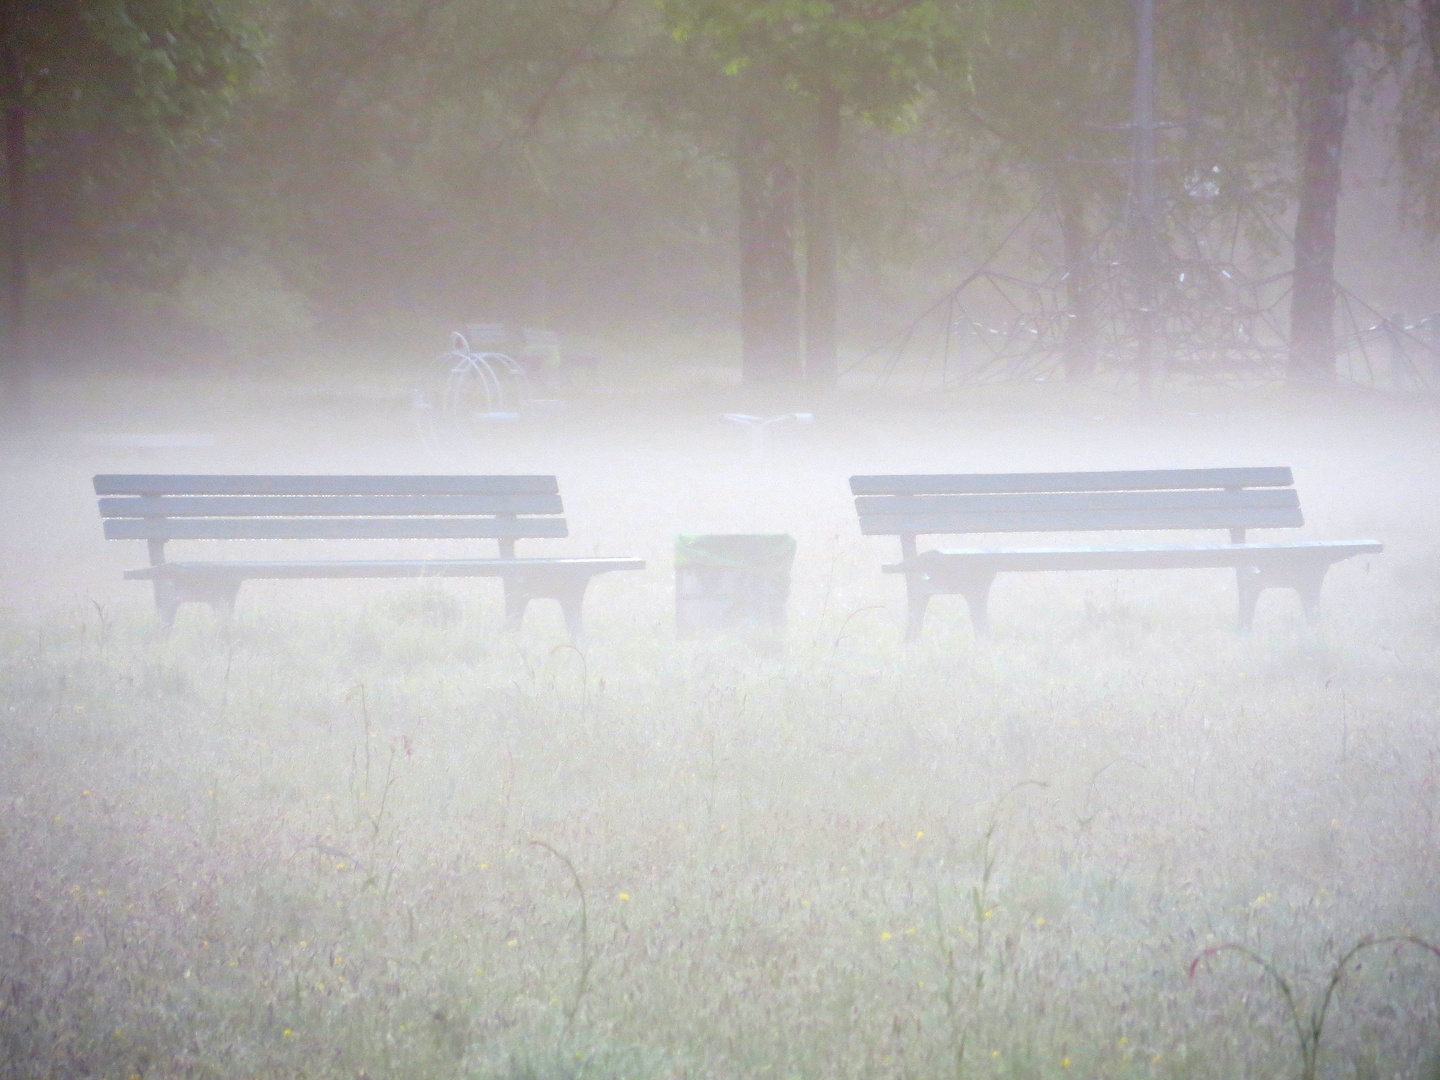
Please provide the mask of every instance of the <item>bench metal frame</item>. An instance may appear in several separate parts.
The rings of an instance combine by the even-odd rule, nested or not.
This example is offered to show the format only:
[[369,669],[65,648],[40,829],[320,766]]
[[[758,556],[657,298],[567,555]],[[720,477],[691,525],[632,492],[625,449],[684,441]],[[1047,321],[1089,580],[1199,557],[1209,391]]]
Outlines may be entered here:
[[[159,615],[168,628],[182,603],[204,602],[225,616],[231,612],[240,586],[247,580],[370,578],[495,577],[503,580],[507,626],[518,628],[531,599],[555,599],[560,605],[571,639],[583,641],[582,602],[591,577],[612,571],[644,569],[644,561],[632,558],[516,558],[515,545],[518,539],[566,537],[569,533],[555,476],[252,476],[230,475],[96,475],[94,486],[107,540],[146,540],[151,565],[124,573],[127,579],[152,581]],[[376,540],[494,539],[498,542],[499,558],[434,558],[407,559],[172,562],[166,559],[166,545],[173,540]]]
[[[931,596],[957,594],[965,597],[977,635],[988,631],[988,596],[996,574],[1004,572],[1143,569],[1226,568],[1236,571],[1240,629],[1250,628],[1259,594],[1269,588],[1295,588],[1310,619],[1316,617],[1324,576],[1333,563],[1358,555],[1384,551],[1374,540],[1246,542],[1249,529],[1299,527],[1304,523],[1289,467],[1067,473],[853,476],[850,482],[863,535],[898,535],[903,560],[882,570],[906,575],[908,605],[906,640],[918,637]],[[918,536],[1005,533],[1211,530],[1228,530],[1230,544],[1060,547],[1012,549],[939,549],[917,552]]]

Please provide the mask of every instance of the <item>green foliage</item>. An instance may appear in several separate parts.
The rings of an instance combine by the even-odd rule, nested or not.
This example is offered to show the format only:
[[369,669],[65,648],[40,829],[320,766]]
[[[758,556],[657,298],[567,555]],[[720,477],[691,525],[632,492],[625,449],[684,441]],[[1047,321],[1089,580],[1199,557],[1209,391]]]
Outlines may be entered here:
[[[966,79],[936,103],[991,176],[1017,166],[1034,184],[1054,190],[1068,188],[1114,223],[1123,220],[1129,186],[1130,130],[1134,78],[1133,5],[1127,0],[1031,0],[1011,4],[988,23],[984,47],[976,49]],[[1248,205],[1272,214],[1282,211],[1280,179],[1288,171],[1289,99],[1277,74],[1274,55],[1262,45],[1275,26],[1257,27],[1249,15],[1224,0],[1201,0],[1166,9],[1158,27],[1156,112],[1163,125],[1158,182],[1171,213],[1188,229],[1222,211]],[[996,196],[1007,202],[1014,195],[1003,189]]]
[[45,4],[9,2],[0,9],[0,103],[23,119],[22,169],[32,178],[20,226],[30,262],[48,289],[51,310],[78,310],[87,282],[98,283],[101,303],[90,308],[93,317],[113,319],[123,295],[131,299],[178,281],[197,255],[196,187],[214,184],[204,165],[230,112],[261,65],[263,35],[259,9],[247,0],[65,0]]
[[12,5],[0,44],[15,57],[20,80],[2,89],[11,103],[22,103],[43,132],[57,138],[66,131],[104,129],[107,136],[138,137],[148,143],[172,145],[185,134],[218,119],[260,64],[261,29],[252,5],[221,0],[69,0],[48,4]]
[[914,107],[937,73],[963,62],[966,22],[958,5],[929,0],[902,0],[898,3],[880,4],[858,0],[747,0],[738,4],[708,0],[658,0],[675,41],[701,48],[730,76],[754,68],[780,81],[786,89],[813,97],[825,91],[836,92],[863,117],[873,122],[903,126],[912,119]]

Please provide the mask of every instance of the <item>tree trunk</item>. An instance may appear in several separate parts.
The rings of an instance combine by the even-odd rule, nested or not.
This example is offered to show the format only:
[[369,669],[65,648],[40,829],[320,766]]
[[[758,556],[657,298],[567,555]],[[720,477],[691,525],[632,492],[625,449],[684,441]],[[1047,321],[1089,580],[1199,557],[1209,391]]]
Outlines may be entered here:
[[836,188],[839,174],[838,163],[841,113],[839,92],[827,89],[820,96],[805,192],[805,379],[812,386],[824,389],[834,388],[838,380],[837,312],[838,308]]
[[1333,381],[1336,376],[1336,349],[1334,323],[1336,297],[1334,269],[1338,204],[1341,191],[1343,139],[1348,118],[1348,98],[1352,83],[1351,52],[1356,30],[1355,0],[1333,0],[1317,7],[1304,56],[1297,113],[1297,140],[1301,156],[1300,192],[1294,239],[1295,259],[1292,292],[1288,375],[1292,380]]
[[1149,398],[1156,373],[1156,289],[1158,229],[1156,187],[1155,66],[1155,0],[1140,0],[1136,5],[1136,69],[1132,118],[1132,243],[1137,306],[1136,319],[1137,353],[1136,360],[1138,391],[1142,400]]
[[802,375],[800,347],[800,284],[794,249],[798,187],[796,174],[776,140],[752,120],[741,134],[736,161],[738,178],[742,354],[742,380],[747,384],[798,381]]
[[1435,75],[1440,76],[1440,0],[1421,0],[1421,8],[1423,31],[1428,47],[1431,62]]
[[[0,364],[0,392],[4,398],[4,408],[12,418],[23,419],[29,412],[31,375],[25,314],[28,271],[25,248],[26,192],[28,157],[26,122],[20,65],[13,48],[7,40],[0,48],[0,76],[4,97],[4,144],[7,182],[4,232],[8,265],[6,269],[4,291],[4,326],[0,344],[3,349],[3,360]],[[13,32],[13,27],[6,26],[4,31]]]
[[1072,185],[1061,180],[1056,186],[1066,272],[1066,304],[1063,349],[1063,362],[1067,380],[1083,379],[1093,373],[1096,364],[1097,330],[1094,307],[1094,281],[1091,242],[1085,219],[1085,208],[1083,200]]

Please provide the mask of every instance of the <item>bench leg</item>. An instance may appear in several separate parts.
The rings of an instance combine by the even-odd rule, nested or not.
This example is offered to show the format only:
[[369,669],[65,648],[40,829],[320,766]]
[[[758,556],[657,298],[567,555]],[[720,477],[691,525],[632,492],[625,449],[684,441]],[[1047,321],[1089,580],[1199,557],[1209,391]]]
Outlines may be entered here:
[[985,636],[989,633],[988,612],[988,597],[994,578],[994,574],[980,575],[963,585],[959,590],[966,600],[970,613],[974,632],[977,637]]
[[232,618],[240,584],[236,582],[228,585],[218,585],[211,589],[206,599],[217,618],[226,621]]
[[505,609],[505,624],[507,630],[518,631],[522,626],[524,614],[532,597],[524,582],[508,576],[503,578]]
[[906,643],[917,640],[922,629],[927,607],[932,594],[928,587],[928,580],[921,574],[906,574],[907,596],[907,620],[905,638]]
[[1297,580],[1295,587],[1300,597],[1307,621],[1312,624],[1316,622],[1320,613],[1320,600],[1323,582],[1329,568],[1329,563],[1316,567],[1311,567],[1297,573]]
[[172,628],[178,607],[181,602],[179,592],[174,582],[166,578],[156,577],[153,582],[155,600],[158,614],[163,627],[167,631]]
[[1248,632],[1252,629],[1254,616],[1259,594],[1264,587],[1261,570],[1253,567],[1237,567],[1238,621],[1238,629],[1242,632]]
[[558,591],[555,597],[561,607],[568,635],[577,648],[584,645],[584,634],[582,614],[584,597],[590,578],[586,577],[578,582],[573,582]]

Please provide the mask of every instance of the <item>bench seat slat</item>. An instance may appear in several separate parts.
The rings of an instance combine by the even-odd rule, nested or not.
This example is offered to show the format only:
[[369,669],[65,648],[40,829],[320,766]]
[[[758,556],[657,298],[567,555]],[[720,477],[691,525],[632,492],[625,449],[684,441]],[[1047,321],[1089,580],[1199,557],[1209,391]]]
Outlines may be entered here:
[[1007,572],[1143,569],[1187,569],[1262,567],[1304,560],[1326,563],[1383,551],[1382,543],[1373,540],[1307,541],[1213,545],[1169,545],[1165,546],[1040,548],[1021,550],[979,549],[940,549],[924,552],[905,562],[882,567],[887,573],[923,573],[945,576],[947,571],[963,573],[967,569],[980,568],[987,572]]
[[187,475],[104,474],[93,477],[96,495],[405,495],[428,494],[477,495],[517,494],[558,494],[558,483],[554,475],[438,476],[364,475]]
[[1126,530],[1234,529],[1298,527],[1304,524],[1299,508],[1166,508],[1155,510],[1117,510],[982,512],[971,513],[868,515],[859,519],[863,535],[925,535],[1000,532],[1072,532]]
[[107,539],[180,540],[273,540],[426,539],[561,538],[569,535],[564,518],[497,518],[319,518],[297,519],[265,518],[207,519],[106,519],[103,528]]
[[1200,508],[1299,508],[1298,493],[1292,488],[1237,490],[1187,490],[1012,494],[984,494],[893,496],[869,496],[856,498],[857,511],[862,518],[871,515],[913,515],[997,511],[1004,512]]
[[360,517],[514,514],[562,514],[563,504],[559,494],[506,493],[490,495],[465,495],[437,494],[370,496],[293,495],[283,496],[192,496],[188,495],[103,497],[99,501],[100,515],[106,518],[281,517],[355,516]]
[[644,560],[629,558],[521,558],[513,559],[411,560],[356,560],[273,562],[239,561],[222,563],[178,562],[126,571],[124,577],[131,580],[153,580],[157,578],[199,578],[224,581],[365,578],[490,577],[522,574],[528,571],[591,574],[646,568]]
[[900,475],[851,476],[851,493],[857,495],[1024,493],[1222,488],[1289,487],[1294,483],[1289,467],[1238,468],[1005,474]]

